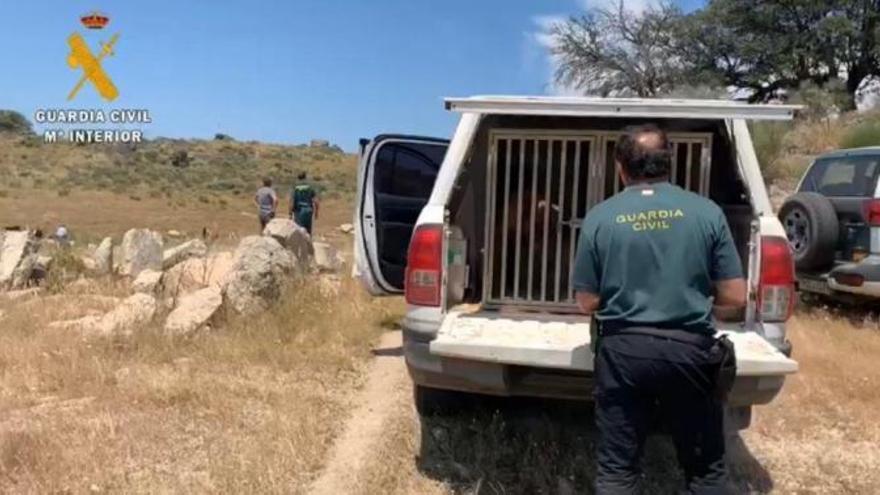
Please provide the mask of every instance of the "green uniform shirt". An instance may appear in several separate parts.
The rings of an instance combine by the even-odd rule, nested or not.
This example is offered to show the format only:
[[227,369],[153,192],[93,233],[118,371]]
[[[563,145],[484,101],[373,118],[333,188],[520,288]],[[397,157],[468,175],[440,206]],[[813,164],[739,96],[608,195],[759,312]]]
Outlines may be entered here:
[[714,333],[711,314],[713,282],[742,277],[742,266],[723,212],[714,202],[669,183],[662,182],[632,186],[590,210],[583,222],[574,268],[573,283],[575,290],[600,295],[600,306],[595,318],[612,326],[647,326],[682,329],[695,332]]
[[314,188],[309,184],[297,184],[292,191],[292,203],[295,210],[307,210],[311,211],[313,207],[313,201],[316,195]]

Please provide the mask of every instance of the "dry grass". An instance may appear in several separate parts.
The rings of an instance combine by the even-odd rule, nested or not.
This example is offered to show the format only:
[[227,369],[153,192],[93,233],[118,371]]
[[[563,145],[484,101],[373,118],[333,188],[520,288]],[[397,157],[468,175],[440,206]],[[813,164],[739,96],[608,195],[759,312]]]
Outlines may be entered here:
[[[877,420],[880,407],[880,369],[876,365],[880,349],[880,332],[872,325],[855,324],[842,317],[829,315],[825,310],[809,310],[800,314],[790,325],[789,336],[793,343],[795,356],[801,366],[800,373],[788,379],[782,395],[770,405],[758,409],[757,420],[745,437],[772,476],[775,488],[782,493],[874,493],[880,484],[880,424]],[[854,311],[846,311],[847,316],[854,315]]]
[[[160,199],[144,199],[136,201],[122,195],[106,192],[75,192],[65,197],[59,197],[50,191],[42,190],[27,190],[12,193],[5,197],[0,197],[0,227],[15,225],[41,229],[50,234],[59,223],[65,223],[77,239],[92,242],[108,235],[115,236],[118,243],[125,231],[134,227],[155,229],[164,232],[170,229],[177,230],[187,236],[200,236],[204,227],[221,240],[230,241],[242,236],[255,234],[260,230],[254,206],[249,198],[230,198],[229,204],[224,207],[194,203],[182,206]],[[335,230],[339,224],[351,222],[351,199],[325,199],[321,205],[321,214],[315,222],[315,234],[321,236],[340,236]],[[287,205],[282,202],[282,207],[286,212]]]
[[[802,372],[788,380],[781,395],[771,405],[756,407],[752,427],[738,440],[729,444],[732,479],[739,493],[875,493],[880,483],[880,427],[877,417],[880,370],[874,363],[880,352],[880,336],[873,321],[867,327],[823,311],[804,310],[790,322],[789,332]],[[388,421],[388,433],[365,480],[362,493],[458,493],[473,494],[591,493],[594,476],[595,433],[590,406],[547,401],[485,401],[455,417],[427,419],[420,424],[410,404],[401,405],[398,415]],[[645,452],[644,466],[646,493],[676,493],[682,486],[671,441],[661,436],[651,436]]]
[[[130,340],[83,341],[76,333],[46,329],[49,321],[107,309],[113,303],[96,296],[51,296],[23,301],[0,301],[5,316],[0,322],[0,406],[0,491],[40,493],[102,491],[147,493],[166,492],[301,493],[317,469],[348,408],[349,391],[358,385],[362,364],[368,359],[370,346],[394,310],[394,302],[370,302],[352,282],[345,282],[338,297],[323,296],[313,282],[293,286],[281,304],[258,317],[230,321],[226,328],[188,340],[167,340],[154,328],[146,328]],[[98,292],[119,295],[123,288],[106,284]]]

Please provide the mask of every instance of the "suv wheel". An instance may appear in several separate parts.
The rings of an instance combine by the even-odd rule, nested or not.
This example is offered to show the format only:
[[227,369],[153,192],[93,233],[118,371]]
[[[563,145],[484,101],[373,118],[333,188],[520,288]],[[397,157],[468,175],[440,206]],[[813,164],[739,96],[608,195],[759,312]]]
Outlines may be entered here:
[[796,267],[802,270],[809,270],[827,267],[833,260],[839,236],[839,227],[837,215],[831,202],[825,197],[820,194],[812,192],[800,192],[787,199],[779,212],[779,218],[782,223],[792,250]]

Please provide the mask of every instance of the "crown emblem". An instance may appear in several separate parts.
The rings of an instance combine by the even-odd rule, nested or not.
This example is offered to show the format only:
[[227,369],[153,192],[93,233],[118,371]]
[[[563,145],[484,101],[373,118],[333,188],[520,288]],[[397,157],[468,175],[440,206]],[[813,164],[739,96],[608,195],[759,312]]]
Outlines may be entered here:
[[80,19],[82,24],[89,29],[103,29],[109,22],[110,18],[106,15],[95,11],[82,16]]

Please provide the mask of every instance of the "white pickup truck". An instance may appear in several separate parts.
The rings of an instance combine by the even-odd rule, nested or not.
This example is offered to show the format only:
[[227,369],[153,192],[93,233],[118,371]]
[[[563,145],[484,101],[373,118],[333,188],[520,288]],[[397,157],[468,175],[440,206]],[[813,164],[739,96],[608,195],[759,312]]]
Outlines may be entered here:
[[415,386],[416,408],[425,415],[453,392],[591,399],[593,362],[589,319],[577,313],[570,274],[581,222],[588,209],[621,190],[611,153],[623,127],[652,121],[667,130],[673,147],[672,182],[714,200],[725,211],[748,278],[748,304],[744,322],[717,324],[736,343],[738,375],[728,404],[728,426],[742,430],[750,423],[752,405],[768,403],[779,393],[786,375],[798,371],[784,330],[795,301],[793,265],[784,229],[772,210],[750,138],[747,120],[790,120],[798,107],[781,105],[761,106],[720,101],[496,96],[446,99],[446,109],[462,114],[452,140],[386,134],[362,142],[355,226],[355,270],[372,295],[406,294],[407,310],[403,323],[404,355]]

